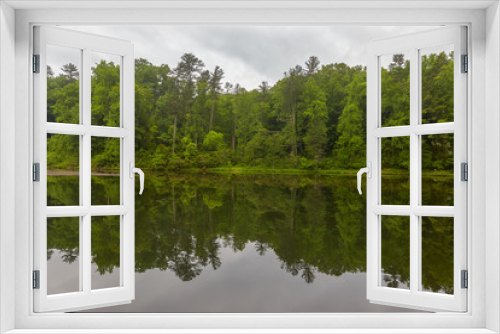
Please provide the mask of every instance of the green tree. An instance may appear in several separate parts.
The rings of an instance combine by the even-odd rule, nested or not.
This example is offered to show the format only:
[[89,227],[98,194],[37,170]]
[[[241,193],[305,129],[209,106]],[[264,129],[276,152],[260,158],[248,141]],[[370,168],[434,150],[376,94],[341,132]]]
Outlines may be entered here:
[[348,91],[347,101],[340,117],[337,129],[338,133],[337,148],[337,157],[340,168],[358,168],[365,164],[366,138],[365,121],[365,110],[360,109],[360,99],[366,99],[366,77],[364,73],[360,73],[347,87]]
[[327,118],[327,113],[326,96],[317,84],[314,78],[310,78],[303,87],[303,105],[304,109],[303,113],[305,120],[306,134],[304,138],[304,142],[306,151],[316,162],[318,164],[325,153],[327,138],[327,130],[326,126]]
[[[366,68],[339,63],[322,65],[316,56],[308,57],[304,68],[298,65],[288,70],[276,84],[272,85],[264,81],[253,91],[227,81],[223,86],[224,71],[217,65],[212,72],[204,68],[204,62],[191,53],[184,53],[173,71],[167,64],[155,65],[143,58],[136,59],[135,111],[136,131],[136,161],[143,167],[157,170],[178,169],[207,166],[215,167],[248,166],[270,169],[280,168],[323,169],[355,169],[365,165],[366,135]],[[440,52],[422,55],[422,123],[453,122],[453,53]],[[390,63],[381,68],[382,126],[409,125],[409,78],[410,64],[403,54],[394,54]],[[57,76],[48,67],[47,88],[47,121],[80,125],[79,69],[73,64],[65,64]],[[120,126],[120,66],[103,60],[92,67],[92,125]],[[453,135],[428,135],[422,138],[422,167],[426,173],[438,171],[448,174],[453,170]],[[52,168],[78,170],[78,163],[64,147],[78,148],[62,136],[48,136],[48,165]],[[381,153],[387,163],[383,169],[408,169],[407,139],[383,140]],[[216,150],[203,144],[210,134],[209,143],[213,139],[210,131],[222,135],[223,146]],[[100,168],[111,167],[100,164]]]
[[221,92],[221,82],[224,77],[224,71],[217,65],[214,70],[210,75],[209,84],[209,89],[210,101],[211,105],[210,110],[209,131],[212,131],[214,125],[215,117],[215,107],[218,97]]
[[305,63],[307,70],[307,75],[310,76],[314,74],[317,70],[320,64],[320,62],[319,58],[315,56],[311,56]]
[[116,65],[112,62],[108,62],[102,60],[92,68],[91,88],[92,96],[91,110],[92,124],[95,125],[116,127],[120,126],[120,66]]
[[[64,65],[63,65],[61,69],[62,70],[64,74],[63,75],[67,80],[70,83],[78,80],[79,78],[79,71],[76,65],[71,63],[69,63]],[[52,75],[53,73],[51,69]]]

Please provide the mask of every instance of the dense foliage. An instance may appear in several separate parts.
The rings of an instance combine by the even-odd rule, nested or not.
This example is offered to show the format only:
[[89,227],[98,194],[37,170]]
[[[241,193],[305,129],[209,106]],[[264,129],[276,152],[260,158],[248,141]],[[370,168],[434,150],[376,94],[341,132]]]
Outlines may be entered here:
[[[297,66],[285,72],[283,78],[272,87],[265,81],[256,89],[249,91],[237,84],[223,83],[224,70],[217,66],[211,71],[205,68],[203,61],[190,53],[185,53],[175,68],[164,65],[157,66],[144,59],[135,59],[135,74],[136,161],[138,166],[157,170],[199,168],[352,169],[365,166],[366,136],[366,68],[339,63],[322,65],[317,57],[312,56],[305,63],[305,67]],[[422,111],[423,123],[453,121],[453,55],[442,52],[422,57]],[[409,125],[409,87],[410,63],[401,55],[394,55],[390,64],[381,69],[382,91],[382,126]],[[102,60],[93,67],[92,82],[92,125],[118,126],[120,106],[119,65]],[[79,106],[78,99],[79,82],[77,66],[69,64],[62,68],[62,74],[48,77],[48,121],[78,123]],[[427,170],[444,170],[451,169],[453,144],[447,134],[423,137],[423,168]],[[75,169],[75,158],[69,155],[78,151],[78,142],[64,135],[52,135],[48,142],[48,168]],[[381,155],[392,157],[383,168],[408,170],[408,156],[399,153],[409,145],[409,138],[392,138],[384,142]],[[118,147],[111,141],[103,141],[93,148],[101,157],[117,156]],[[109,160],[94,158],[93,168],[112,169],[116,167]]]

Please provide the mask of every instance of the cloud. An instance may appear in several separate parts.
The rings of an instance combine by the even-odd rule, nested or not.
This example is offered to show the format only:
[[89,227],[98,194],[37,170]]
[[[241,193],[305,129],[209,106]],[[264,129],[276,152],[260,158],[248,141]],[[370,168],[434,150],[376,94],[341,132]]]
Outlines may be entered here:
[[281,78],[284,72],[298,64],[303,66],[305,61],[312,55],[318,56],[322,64],[342,62],[352,65],[366,65],[366,45],[370,40],[394,36],[428,29],[431,27],[343,26],[193,26],[178,25],[174,26],[106,26],[64,27],[73,29],[128,40],[134,43],[137,57],[143,57],[155,64],[168,64],[172,69],[176,66],[183,53],[191,52],[204,61],[206,68],[212,71],[216,65],[221,66],[225,73],[224,81],[238,83],[248,89],[255,89],[263,80],[273,84]]

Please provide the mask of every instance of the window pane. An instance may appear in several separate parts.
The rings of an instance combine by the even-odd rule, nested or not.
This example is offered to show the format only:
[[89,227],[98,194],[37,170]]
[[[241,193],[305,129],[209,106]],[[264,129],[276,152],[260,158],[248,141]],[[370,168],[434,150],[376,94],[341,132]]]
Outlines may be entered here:
[[383,127],[388,126],[401,126],[410,124],[410,63],[408,51],[401,53],[380,56],[381,88],[381,123]]
[[431,123],[454,122],[454,60],[453,56],[454,44],[447,45],[421,49],[420,51],[421,61],[421,89],[422,95],[421,99],[422,113],[422,124]]
[[91,220],[91,242],[92,266],[91,289],[98,289],[116,287],[120,287],[120,248],[121,216],[93,216]]
[[391,138],[381,138],[381,148],[382,152],[381,165],[382,173],[381,190],[382,198],[381,205],[410,205],[410,179],[409,175],[410,157],[410,137],[393,137]]
[[421,150],[422,154],[422,205],[454,206],[454,134],[439,134],[437,135],[427,135],[421,137],[422,146]]
[[454,281],[453,277],[454,263],[454,219],[450,217],[422,217],[422,290],[449,294],[453,294]]
[[410,217],[406,216],[383,216],[381,219],[381,232],[382,230],[381,253],[382,257],[381,262],[381,286],[403,289],[409,289],[410,279]]
[[92,157],[91,198],[91,205],[120,205],[121,201],[120,196],[120,138],[96,137],[91,138]]
[[119,56],[95,52],[92,52],[91,58],[92,66],[91,91],[92,101],[92,114],[91,125],[118,127],[120,126],[120,71],[121,57]]
[[76,206],[80,205],[79,166],[79,157],[80,137],[74,135],[52,134],[47,134],[47,206]]
[[80,124],[80,87],[79,82],[82,50],[78,49],[47,44],[46,48],[47,70],[47,122],[53,122],[75,124]]
[[56,294],[80,291],[79,275],[80,271],[79,252],[79,241],[80,217],[65,217],[61,218],[47,218],[47,294]]

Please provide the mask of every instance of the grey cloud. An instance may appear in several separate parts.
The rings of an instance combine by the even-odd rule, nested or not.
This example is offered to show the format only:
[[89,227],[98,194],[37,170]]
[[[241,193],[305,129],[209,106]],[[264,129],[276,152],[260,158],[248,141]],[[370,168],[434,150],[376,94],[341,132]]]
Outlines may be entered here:
[[366,45],[371,40],[429,29],[429,27],[393,27],[377,26],[373,27],[351,26],[183,26],[137,26],[119,27],[115,26],[87,27],[70,27],[70,28],[128,40],[135,44],[136,56],[146,58],[155,64],[167,63],[172,68],[176,66],[182,53],[191,52],[204,61],[207,68],[211,70],[218,64],[225,70],[225,81],[239,83],[248,89],[256,88],[262,80],[273,84],[282,77],[284,72],[298,64],[303,65],[309,56],[316,55],[323,64],[338,62],[345,62],[351,65],[366,65]]

